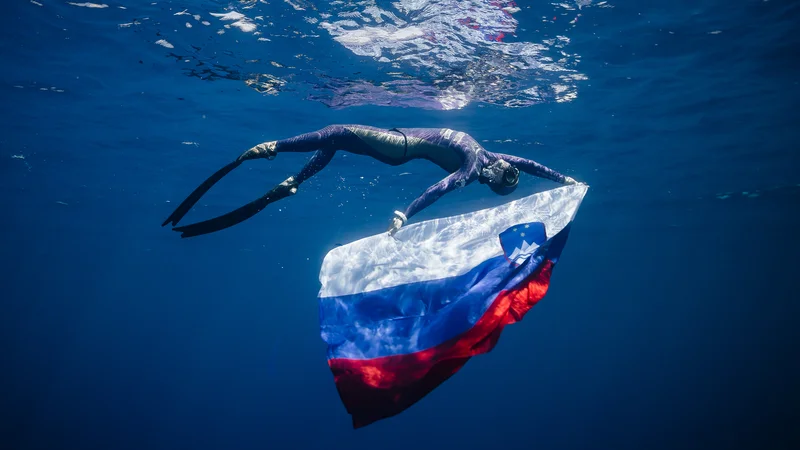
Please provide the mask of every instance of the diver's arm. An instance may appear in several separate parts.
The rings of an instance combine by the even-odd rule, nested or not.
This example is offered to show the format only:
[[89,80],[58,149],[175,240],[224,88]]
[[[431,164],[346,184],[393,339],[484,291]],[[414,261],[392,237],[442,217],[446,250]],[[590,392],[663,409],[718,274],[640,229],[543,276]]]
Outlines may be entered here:
[[531,175],[550,180],[564,184],[573,184],[577,182],[573,179],[534,161],[512,155],[500,154],[496,154],[501,158],[515,166],[521,171]]
[[447,193],[450,192],[458,187],[462,187],[468,184],[472,181],[461,169],[449,175],[435,184],[431,186],[408,206],[404,212],[396,211],[391,225],[388,233],[393,234],[413,216],[432,204],[437,200]]
[[403,214],[409,219],[416,214],[432,204],[437,200],[447,193],[459,187],[465,186],[468,182],[467,178],[463,171],[456,171],[438,182],[431,186],[409,205]]

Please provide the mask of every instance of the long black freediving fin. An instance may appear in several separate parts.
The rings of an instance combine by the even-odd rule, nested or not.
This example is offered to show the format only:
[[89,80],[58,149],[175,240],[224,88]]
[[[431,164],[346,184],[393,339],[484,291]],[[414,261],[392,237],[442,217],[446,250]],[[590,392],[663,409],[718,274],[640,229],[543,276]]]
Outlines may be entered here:
[[235,210],[221,216],[197,223],[179,227],[174,227],[173,230],[181,233],[182,238],[194,237],[215,232],[231,227],[248,219],[264,209],[267,205],[292,195],[296,192],[298,186],[284,182],[277,186],[261,197]]
[[222,178],[242,163],[242,160],[235,160],[222,168],[208,178],[191,193],[162,224],[162,227],[168,224],[175,225],[181,220],[196,203],[208,190]]

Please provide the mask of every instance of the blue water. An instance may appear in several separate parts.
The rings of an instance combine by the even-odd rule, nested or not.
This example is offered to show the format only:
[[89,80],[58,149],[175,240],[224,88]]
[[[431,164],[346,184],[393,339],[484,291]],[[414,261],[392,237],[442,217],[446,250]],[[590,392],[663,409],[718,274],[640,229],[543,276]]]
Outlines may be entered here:
[[[48,0],[4,3],[0,32],[4,68],[0,73],[0,208],[2,308],[0,312],[0,440],[9,449],[517,448],[522,449],[787,449],[800,447],[800,345],[797,258],[800,193],[798,25],[800,2],[770,0],[637,2],[519,2],[515,37],[507,32],[503,42],[547,43],[534,60],[506,54],[488,40],[469,41],[445,14],[461,1],[410,14],[439,46],[427,54],[389,40],[371,47],[347,31],[379,26],[373,18],[326,30],[320,23],[348,19],[337,14],[358,6],[307,2],[113,1],[104,8]],[[421,162],[390,168],[367,158],[340,155],[294,197],[275,204],[240,226],[188,240],[159,225],[182,199],[212,172],[254,144],[315,130],[336,122],[384,127],[446,127],[470,133],[488,149],[528,157],[591,184],[546,297],[520,323],[506,329],[495,351],[472,359],[458,374],[402,414],[354,431],[335,390],[318,327],[317,274],[324,254],[337,244],[384,231],[392,214],[442,176],[441,170]],[[186,224],[221,214],[253,199],[300,168],[309,155],[296,154],[244,165],[216,186],[185,219]],[[414,219],[424,220],[507,202],[477,184],[447,196]],[[526,178],[514,198],[554,185]],[[215,15],[233,11],[245,15],[237,27]],[[379,0],[376,7],[399,14],[391,2]],[[565,73],[537,69],[549,60]],[[464,66],[447,58],[480,58]],[[561,48],[553,43],[557,35],[569,39]]]

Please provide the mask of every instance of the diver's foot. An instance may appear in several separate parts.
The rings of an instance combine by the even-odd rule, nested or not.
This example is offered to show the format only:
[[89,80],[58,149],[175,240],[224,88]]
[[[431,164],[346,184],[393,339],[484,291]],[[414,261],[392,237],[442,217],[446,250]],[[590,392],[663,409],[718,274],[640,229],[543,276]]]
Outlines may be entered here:
[[288,178],[273,188],[263,197],[266,201],[265,206],[281,199],[295,195],[297,193],[299,185],[293,176]]
[[237,160],[242,161],[264,158],[271,160],[275,158],[277,154],[276,147],[276,141],[271,141],[269,142],[261,143],[244,152]]
[[278,187],[283,189],[280,190],[285,190],[289,195],[293,195],[297,193],[299,185],[295,180],[293,176],[288,178],[281,183],[280,183]]

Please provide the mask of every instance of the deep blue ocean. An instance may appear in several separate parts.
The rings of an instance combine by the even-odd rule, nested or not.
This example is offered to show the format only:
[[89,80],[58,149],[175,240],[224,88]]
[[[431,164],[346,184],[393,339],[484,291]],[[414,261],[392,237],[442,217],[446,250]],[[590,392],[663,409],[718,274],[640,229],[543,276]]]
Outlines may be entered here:
[[[800,59],[800,2],[775,0],[577,1],[309,1],[94,1],[15,0],[5,2],[0,20],[0,97],[0,248],[2,252],[0,328],[0,447],[7,449],[618,449],[800,449],[800,277],[797,273],[800,217]],[[337,393],[319,333],[318,276],[323,256],[336,245],[385,231],[393,214],[442,177],[442,170],[419,160],[397,168],[343,152],[297,193],[239,225],[211,235],[185,239],[160,224],[201,181],[254,144],[347,123],[386,127],[445,127],[469,133],[489,150],[531,158],[590,185],[546,296],[521,322],[507,328],[493,352],[473,358],[463,369],[406,412],[355,431]],[[310,154],[283,154],[273,161],[249,161],[222,181],[199,202],[181,224],[217,216],[249,202],[300,169]],[[486,208],[509,201],[476,184],[447,195],[413,219],[418,221]],[[512,199],[557,186],[553,183],[524,177]]]

